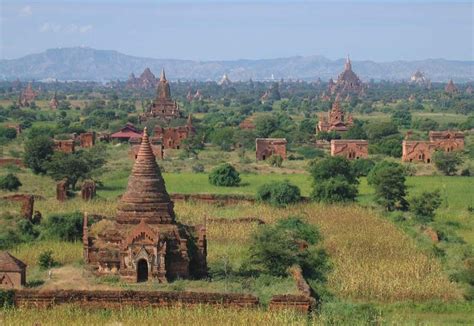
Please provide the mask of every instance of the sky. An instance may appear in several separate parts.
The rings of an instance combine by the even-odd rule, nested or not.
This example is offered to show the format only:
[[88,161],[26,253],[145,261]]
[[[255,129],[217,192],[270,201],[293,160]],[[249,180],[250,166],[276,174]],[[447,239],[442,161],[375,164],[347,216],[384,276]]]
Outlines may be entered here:
[[28,1],[20,0],[0,0],[0,59],[12,59],[53,48],[83,46],[99,49],[114,50],[127,54],[141,57],[206,60],[261,59],[295,56],[321,55],[333,59],[342,58],[348,54],[355,60],[391,61],[396,60],[419,60],[429,58],[442,58],[454,60],[474,60],[473,48],[474,10],[472,1],[402,0],[380,1],[283,1],[277,0],[257,1],[222,1],[196,0],[192,1],[106,0],[61,1],[57,0]]

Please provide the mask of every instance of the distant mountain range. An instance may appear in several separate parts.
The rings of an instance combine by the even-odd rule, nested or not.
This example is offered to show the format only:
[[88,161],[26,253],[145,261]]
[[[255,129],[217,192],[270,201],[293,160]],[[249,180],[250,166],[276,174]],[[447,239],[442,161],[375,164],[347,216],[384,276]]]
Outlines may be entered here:
[[[343,69],[345,59],[331,60],[321,56],[301,56],[273,59],[216,61],[200,61],[169,59],[160,59],[136,57],[109,50],[99,50],[83,47],[50,49],[41,53],[28,55],[21,58],[9,60],[0,60],[0,79],[7,80],[14,80],[18,78],[22,80],[79,80],[96,81],[125,80],[133,72],[138,77],[147,66],[158,76],[161,68],[165,68],[169,80],[219,80],[225,72],[232,81],[251,79],[256,80],[285,79],[292,79],[315,80],[320,77],[324,82],[331,78],[335,78]],[[447,82],[451,78],[456,82],[474,81],[474,61],[459,61],[440,59],[425,59],[427,60],[381,62],[367,61],[352,61],[352,67],[362,80],[407,80],[418,70],[422,71],[427,77],[433,81]]]

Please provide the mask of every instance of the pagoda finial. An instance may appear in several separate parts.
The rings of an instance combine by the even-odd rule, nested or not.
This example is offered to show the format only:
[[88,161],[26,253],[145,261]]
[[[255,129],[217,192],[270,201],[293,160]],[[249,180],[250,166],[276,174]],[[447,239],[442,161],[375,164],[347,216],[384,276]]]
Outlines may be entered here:
[[345,66],[345,70],[351,70],[351,61],[348,53],[346,60]]
[[164,68],[162,68],[160,76],[160,81],[166,81],[165,71]]

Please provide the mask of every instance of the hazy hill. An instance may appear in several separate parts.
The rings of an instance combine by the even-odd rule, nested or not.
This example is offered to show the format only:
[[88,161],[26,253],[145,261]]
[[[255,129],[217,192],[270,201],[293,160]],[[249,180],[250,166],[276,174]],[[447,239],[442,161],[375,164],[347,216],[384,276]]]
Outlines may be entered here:
[[[200,61],[144,58],[126,55],[113,50],[99,50],[81,47],[69,48],[51,49],[41,53],[28,55],[21,58],[9,60],[0,60],[0,79],[12,80],[18,78],[25,80],[34,79],[38,80],[50,78],[62,80],[89,80],[102,81],[119,79],[124,80],[133,72],[137,76],[148,66],[157,76],[162,67],[166,69],[168,77],[173,80],[179,79],[186,80],[218,80],[226,72],[231,80],[247,80],[251,78],[255,80],[270,79],[273,73],[275,79],[286,78],[313,80],[319,78],[326,80],[337,77],[344,65],[344,59],[330,60],[322,56],[294,57],[273,59],[218,61]],[[474,61],[455,61],[440,59],[428,59],[417,61],[397,61],[389,62],[353,61],[353,70],[364,80],[374,79],[397,80],[407,80],[418,69],[422,71],[433,81],[446,81],[452,78],[455,82],[470,81],[474,80]]]

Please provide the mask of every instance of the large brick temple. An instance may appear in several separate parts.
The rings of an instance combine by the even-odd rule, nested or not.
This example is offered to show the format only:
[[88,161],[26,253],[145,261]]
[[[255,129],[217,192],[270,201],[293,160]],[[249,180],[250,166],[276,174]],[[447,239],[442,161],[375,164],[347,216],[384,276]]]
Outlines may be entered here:
[[104,219],[88,227],[88,216],[84,215],[84,232],[83,236],[84,252],[84,259],[97,275],[118,275],[124,280],[132,282],[140,282],[152,279],[162,283],[179,278],[197,278],[205,276],[207,271],[206,257],[207,253],[206,232],[204,226],[189,226],[178,223],[175,218],[174,205],[166,189],[164,181],[152,150],[147,132],[145,128],[138,153],[129,179],[127,188],[120,200],[115,220]]
[[158,83],[157,90],[156,98],[146,112],[140,117],[143,122],[149,118],[159,118],[163,120],[169,121],[180,117],[180,109],[176,101],[172,100],[170,86],[166,78],[164,68],[161,72],[160,79]]
[[357,75],[353,72],[351,61],[349,57],[347,57],[345,65],[344,70],[338,77],[337,81],[334,83],[331,78],[330,82],[329,80],[328,90],[331,95],[339,94],[341,96],[345,96],[350,94],[361,95],[364,93],[364,85]]

